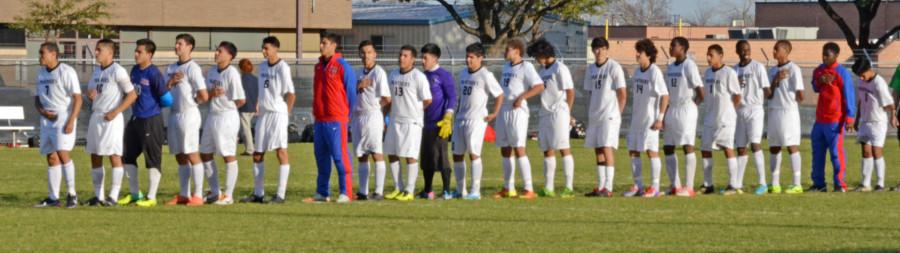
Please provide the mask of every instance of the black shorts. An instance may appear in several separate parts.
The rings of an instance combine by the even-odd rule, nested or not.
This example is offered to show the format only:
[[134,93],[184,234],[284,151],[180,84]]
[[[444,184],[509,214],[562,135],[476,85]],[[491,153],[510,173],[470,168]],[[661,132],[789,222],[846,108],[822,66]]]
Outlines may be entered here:
[[420,157],[419,161],[422,169],[425,170],[442,171],[451,168],[450,165],[448,153],[448,140],[438,137],[439,128],[434,129],[423,129]]
[[146,168],[154,168],[161,169],[162,149],[162,145],[165,139],[164,122],[161,114],[148,118],[144,119],[133,117],[129,120],[125,128],[123,158],[124,164],[136,165],[138,157],[143,153]]

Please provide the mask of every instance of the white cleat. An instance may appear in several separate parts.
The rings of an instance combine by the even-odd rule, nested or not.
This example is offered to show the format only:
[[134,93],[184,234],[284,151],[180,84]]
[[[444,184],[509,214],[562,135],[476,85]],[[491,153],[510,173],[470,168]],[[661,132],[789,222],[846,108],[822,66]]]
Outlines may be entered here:
[[216,205],[231,205],[235,202],[233,200],[230,196],[219,199],[213,203]]
[[351,200],[347,195],[341,194],[336,201],[338,203],[350,203],[351,201]]

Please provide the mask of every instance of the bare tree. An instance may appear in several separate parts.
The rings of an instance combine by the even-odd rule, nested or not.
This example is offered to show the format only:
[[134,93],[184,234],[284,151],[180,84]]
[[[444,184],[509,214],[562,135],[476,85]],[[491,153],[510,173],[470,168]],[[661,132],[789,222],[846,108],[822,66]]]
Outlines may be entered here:
[[724,5],[723,10],[729,10],[726,15],[730,18],[729,22],[732,20],[742,20],[745,26],[753,26],[755,22],[755,0],[732,0],[734,1],[729,1]]
[[880,0],[861,0],[853,1],[858,13],[859,22],[858,35],[852,30],[840,14],[833,9],[830,3],[824,0],[819,0],[818,3],[828,15],[839,27],[848,43],[851,48],[856,49],[876,50],[884,45],[892,36],[900,31],[900,24],[896,25],[872,43],[870,40],[870,24],[875,17],[882,1]]
[[614,0],[610,2],[608,11],[613,18],[625,25],[663,25],[668,21],[669,15],[669,0]]
[[719,11],[718,5],[705,0],[706,1],[700,1],[697,8],[694,9],[692,15],[686,18],[686,21],[692,24],[692,25],[705,26],[711,25],[717,23],[721,15],[721,11]]

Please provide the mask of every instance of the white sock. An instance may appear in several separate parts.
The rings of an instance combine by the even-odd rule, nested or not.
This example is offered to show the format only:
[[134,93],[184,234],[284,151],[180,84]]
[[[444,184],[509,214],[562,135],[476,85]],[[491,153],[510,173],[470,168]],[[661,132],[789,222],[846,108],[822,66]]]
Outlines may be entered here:
[[221,188],[219,182],[218,170],[217,165],[215,161],[210,161],[206,162],[203,162],[203,164],[205,175],[208,181],[209,187],[211,194],[215,195],[221,193]]
[[57,200],[59,199],[59,191],[62,178],[62,166],[58,165],[54,166],[48,166],[48,196],[50,199]]
[[677,155],[673,154],[671,155],[666,155],[665,158],[666,166],[666,170],[670,185],[680,189],[680,179],[678,173],[679,169]]
[[762,150],[758,150],[758,151],[753,152],[754,163],[756,167],[758,174],[758,183],[761,185],[766,185],[766,177],[765,164],[763,152]]
[[563,172],[564,172],[566,188],[570,190],[573,190],[574,171],[574,160],[572,155],[568,155],[563,157]]
[[454,174],[457,182],[456,186],[456,191],[464,195],[467,191],[466,176],[467,171],[466,165],[464,160],[458,162],[454,162]]
[[728,170],[730,178],[730,185],[735,188],[740,189],[742,188],[742,184],[739,180],[739,174],[737,162],[737,159],[733,157],[726,159],[727,165]]
[[637,189],[641,189],[643,188],[642,173],[642,160],[638,157],[632,157],[631,159],[632,171],[633,178],[635,185],[639,188]]
[[798,186],[802,185],[801,184],[801,156],[799,152],[795,152],[795,153],[790,154],[791,161],[791,165],[793,170],[793,185]]
[[139,183],[139,179],[138,175],[137,166],[130,164],[125,164],[124,167],[125,171],[125,175],[128,179],[129,185],[129,190],[131,194],[135,196],[139,195],[140,191]]
[[100,167],[94,168],[91,170],[92,180],[95,195],[99,200],[104,201],[105,199],[104,180],[105,182],[105,170],[102,166]]
[[383,161],[375,161],[375,193],[381,195],[383,195],[383,193],[386,170],[385,162]]
[[235,188],[238,175],[238,163],[236,160],[225,164],[226,166],[226,173],[225,190],[225,194],[229,197],[233,197],[233,192]]
[[871,175],[872,175],[874,159],[872,157],[868,157],[868,158],[865,157],[861,159],[862,165],[862,171],[861,169],[862,174],[862,178],[861,183],[863,187],[871,187]]
[[501,157],[502,162],[504,181],[504,186],[507,190],[511,190],[515,189],[514,182],[514,176],[515,170],[513,161],[513,157]]
[[277,196],[283,199],[285,199],[286,189],[290,172],[290,165],[288,164],[283,164],[285,165],[280,165],[279,170],[279,175],[277,189],[277,193],[276,191]]
[[607,178],[606,166],[602,165],[597,165],[598,184],[597,189],[600,190],[606,188],[606,176]]
[[772,174],[772,186],[780,186],[780,168],[782,159],[781,152],[777,152],[779,153],[774,153],[770,154],[770,170]]
[[689,189],[693,189],[695,184],[696,168],[696,156],[695,152],[685,154],[685,185],[683,185]]
[[359,161],[358,166],[358,175],[359,185],[358,192],[363,194],[368,195],[368,187],[369,167],[369,163],[367,158],[366,161]]
[[157,168],[150,168],[149,170],[148,168],[148,173],[149,185],[147,198],[155,201],[158,190],[159,183],[161,179],[161,173],[159,169]]
[[878,157],[880,158],[875,159],[875,167],[877,178],[877,186],[879,186],[884,187],[885,175],[885,162],[883,157]]
[[180,191],[179,195],[183,197],[191,197],[190,192],[190,181],[191,169],[190,165],[179,165],[178,171]]
[[470,193],[477,194],[481,195],[480,194],[480,186],[482,175],[483,170],[482,163],[482,159],[479,159],[471,161],[472,165],[472,189]]
[[198,164],[194,164],[190,165],[191,169],[191,176],[193,184],[193,195],[202,196],[203,192],[203,182],[206,175],[204,167],[202,163]]
[[658,192],[660,188],[661,166],[661,162],[659,158],[660,157],[651,157],[650,160],[651,165],[652,185],[653,189]]
[[75,184],[75,168],[74,164],[72,160],[71,159],[68,163],[64,164],[62,168],[63,170],[62,172],[65,179],[66,184],[67,188],[67,193],[74,196],[76,195]]
[[746,166],[748,162],[748,156],[738,156],[736,159],[737,164],[736,165],[736,172],[735,179],[736,185],[733,186],[736,188],[743,189],[743,180],[746,169]]
[[391,171],[396,191],[401,191],[405,187],[403,184],[402,178],[400,175],[400,170],[401,170],[399,161],[395,161],[390,163]]
[[549,190],[553,190],[555,185],[554,184],[555,177],[556,161],[555,156],[550,157],[544,157],[543,163],[544,163],[545,184],[545,188]]
[[606,173],[606,180],[605,187],[609,192],[613,192],[614,186],[614,181],[615,167],[614,165],[612,166],[607,166],[605,167]]
[[254,184],[254,188],[253,195],[260,197],[264,196],[264,187],[265,169],[264,162],[260,162],[258,163],[254,163],[253,166]]
[[712,158],[702,158],[703,171],[704,175],[704,181],[703,185],[706,186],[711,186],[713,185],[712,172],[713,166],[713,162]]
[[121,167],[114,167],[111,171],[112,178],[111,181],[110,194],[109,192],[110,197],[113,202],[117,201],[120,191],[124,174],[124,169]]
[[407,176],[406,187],[405,191],[408,193],[413,194],[415,189],[416,181],[419,169],[418,163],[413,163],[409,164],[408,162],[407,167]]
[[517,163],[520,169],[522,178],[524,183],[524,187],[525,191],[533,191],[533,185],[531,173],[530,161],[527,156],[517,157]]

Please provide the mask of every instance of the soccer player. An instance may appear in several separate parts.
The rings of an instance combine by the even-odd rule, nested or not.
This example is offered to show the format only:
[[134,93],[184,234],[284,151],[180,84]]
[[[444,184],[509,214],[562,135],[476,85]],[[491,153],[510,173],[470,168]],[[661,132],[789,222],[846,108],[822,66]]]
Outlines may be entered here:
[[713,164],[712,151],[722,148],[726,157],[729,177],[729,185],[721,192],[726,195],[741,194],[743,190],[738,187],[737,162],[733,148],[737,115],[735,109],[741,104],[741,90],[739,86],[737,74],[734,70],[723,63],[723,48],[716,43],[708,47],[707,58],[709,66],[704,75],[708,98],[705,108],[704,126],[701,138],[701,154],[703,158],[704,178],[708,186],[712,186],[712,170]]
[[[872,70],[871,64],[867,59],[857,58],[852,68],[854,73],[858,75],[860,79],[858,86],[858,115],[859,120],[855,122],[858,133],[857,138],[862,150],[862,184],[855,191],[865,192],[874,191],[884,191],[885,163],[883,156],[883,147],[889,125],[896,129],[900,123],[894,114],[894,102],[887,84],[883,78]],[[871,179],[873,168],[873,162],[877,177],[877,182],[875,188],[871,188]]]
[[743,187],[744,172],[748,161],[748,143],[753,154],[754,163],[757,169],[759,186],[753,193],[760,195],[767,193],[768,189],[766,178],[766,169],[763,152],[760,144],[763,132],[765,112],[763,107],[764,101],[764,89],[770,86],[768,75],[763,64],[751,58],[751,46],[747,40],[739,40],[736,45],[736,53],[741,61],[734,66],[742,92],[742,100],[740,105],[737,109],[737,121],[734,140],[738,155],[737,184],[733,186],[739,189]]
[[433,177],[436,171],[441,171],[443,199],[462,198],[462,192],[450,192],[451,167],[447,154],[448,139],[452,132],[452,124],[454,111],[457,101],[454,78],[450,72],[440,66],[438,62],[441,55],[441,50],[436,44],[428,43],[421,48],[422,63],[425,75],[430,85],[432,102],[425,110],[422,140],[421,163],[425,181],[424,189],[419,194],[419,198],[434,199],[434,194],[432,190]]
[[[165,205],[185,204],[191,206],[203,205],[204,201],[201,194],[203,187],[203,180],[205,173],[199,154],[199,142],[201,123],[201,115],[197,106],[208,101],[208,95],[202,71],[199,65],[190,58],[195,44],[195,39],[189,34],[180,34],[176,36],[175,50],[179,61],[168,66],[166,73],[168,77],[167,85],[173,97],[173,103],[168,122],[168,141],[170,153],[174,154],[179,167],[178,171],[179,177],[180,193]],[[193,179],[194,188],[193,196],[190,187],[190,179]]]
[[[658,154],[659,132],[662,128],[666,110],[668,106],[669,95],[662,71],[654,64],[657,54],[657,50],[650,39],[642,39],[635,44],[636,60],[639,64],[633,75],[633,94],[634,100],[632,108],[631,124],[627,138],[627,143],[631,160],[632,172],[635,184],[631,189],[623,193],[623,196],[630,197],[640,196],[649,197],[658,197],[663,195],[659,191],[660,170],[661,166]],[[641,176],[642,164],[640,156],[645,151],[651,163],[652,186],[644,189]]]
[[[418,53],[415,48],[409,45],[405,45],[400,48],[399,61],[399,68],[391,72],[388,78],[392,97],[390,105],[390,122],[387,129],[384,146],[384,150],[388,155],[396,190],[384,198],[405,201],[410,201],[414,199],[414,191],[418,169],[417,157],[419,157],[421,143],[424,112],[424,108],[432,103],[429,84],[425,75],[413,66]],[[407,179],[405,188],[401,190],[402,184],[400,173],[400,161],[401,157],[406,161],[407,169]]]
[[[137,95],[125,69],[113,61],[113,57],[115,50],[115,43],[109,39],[100,39],[95,46],[95,58],[99,65],[95,68],[88,85],[87,97],[92,103],[92,111],[86,136],[87,141],[86,150],[91,156],[92,171],[91,172],[95,195],[88,203],[93,206],[98,205],[105,206],[116,205],[121,187],[124,171],[121,157],[123,150],[124,123],[122,112],[129,108],[136,99]],[[105,196],[104,185],[105,170],[102,159],[107,156],[112,166],[112,180],[108,200]]]
[[558,151],[562,157],[563,172],[565,177],[565,187],[559,197],[568,198],[574,197],[573,187],[574,167],[574,161],[571,153],[569,139],[569,131],[574,124],[574,120],[571,116],[571,109],[574,102],[574,84],[568,66],[557,60],[554,46],[544,39],[539,39],[530,45],[527,50],[528,55],[534,57],[541,67],[539,73],[545,88],[541,94],[541,108],[539,134],[539,141],[541,149],[544,153],[545,188],[539,191],[539,196],[546,197],[552,197],[556,195],[554,189],[554,181],[556,162],[554,151]]
[[[130,71],[131,81],[136,87],[137,98],[132,107],[132,115],[125,127],[123,157],[125,173],[129,180],[130,195],[126,195],[118,201],[120,205],[127,205],[133,203],[141,207],[151,207],[157,205],[157,195],[159,183],[161,179],[162,146],[166,136],[162,112],[162,108],[171,106],[173,101],[164,77],[157,66],[151,62],[156,49],[155,43],[149,39],[139,39],[136,43],[134,58],[135,64]],[[146,167],[148,171],[148,181],[149,185],[146,198],[142,198],[139,185],[137,169],[137,157],[143,154]]]
[[[481,43],[473,43],[466,47],[466,58],[467,68],[459,72],[459,83],[461,92],[458,105],[452,138],[454,169],[457,182],[457,192],[464,195],[466,200],[476,200],[481,199],[481,180],[483,169],[482,161],[480,157],[483,144],[485,131],[488,123],[497,117],[504,100],[502,89],[492,73],[483,66],[483,61],[485,53],[485,49]],[[472,182],[471,189],[466,195],[466,168],[464,158],[465,153],[469,154],[472,170]],[[487,108],[489,96],[494,97],[494,108],[489,114]]]
[[801,157],[798,147],[801,141],[801,134],[800,130],[801,122],[798,105],[803,99],[803,87],[802,73],[800,67],[788,59],[792,48],[791,42],[785,40],[778,40],[774,46],[773,56],[779,65],[771,67],[768,72],[771,86],[764,89],[766,99],[770,102],[766,113],[769,119],[766,126],[770,155],[770,167],[772,182],[769,186],[769,193],[782,193],[780,182],[781,152],[782,148],[788,148],[793,174],[792,183],[784,192],[790,194],[798,194],[803,192],[801,184]]
[[[893,99],[895,103],[895,108],[899,108],[897,109],[900,110],[900,106],[897,105],[900,104],[900,65],[898,65],[893,75],[890,85],[892,91]],[[900,191],[900,184],[899,184],[891,188],[892,191]],[[900,140],[900,135],[898,135],[898,140]],[[900,111],[897,112],[900,113]],[[893,113],[895,112],[890,112]]]
[[609,57],[609,43],[605,38],[597,37],[590,44],[595,57],[595,63],[588,66],[584,79],[583,88],[591,94],[588,112],[588,127],[586,131],[585,147],[593,148],[597,160],[598,187],[585,195],[589,197],[613,197],[613,182],[615,167],[614,153],[619,144],[619,134],[624,108],[626,104],[627,94],[625,75],[621,65],[616,61]]
[[35,99],[35,105],[37,112],[41,115],[40,126],[40,153],[47,158],[48,168],[47,172],[48,196],[34,207],[60,207],[59,192],[62,178],[65,177],[67,189],[66,208],[75,208],[78,204],[77,195],[75,189],[75,168],[69,154],[75,143],[77,120],[82,104],[81,92],[78,78],[74,69],[58,60],[59,48],[55,42],[46,42],[41,45],[39,50],[40,56],[39,60],[42,67],[38,72]]
[[823,46],[822,55],[823,63],[814,70],[811,84],[814,91],[819,93],[816,110],[816,120],[811,133],[813,156],[811,177],[814,183],[808,190],[814,192],[827,192],[825,178],[825,154],[827,149],[834,171],[833,179],[835,192],[847,192],[847,187],[844,180],[846,164],[843,145],[844,131],[853,131],[856,106],[852,74],[836,60],[841,50],[836,43],[830,42]]
[[[231,63],[238,52],[236,47],[232,42],[222,41],[217,48],[215,54],[216,66],[208,70],[206,79],[208,92],[210,97],[209,112],[204,123],[200,145],[201,157],[209,184],[210,191],[205,198],[206,204],[228,205],[233,204],[233,193],[238,174],[238,163],[236,159],[237,140],[240,123],[238,108],[246,102],[240,73]],[[226,167],[225,184],[225,190],[223,195],[219,182],[218,169],[214,158],[216,154],[222,156]]]
[[272,197],[270,203],[277,204],[284,203],[288,177],[290,172],[290,167],[287,149],[288,145],[288,127],[290,114],[295,101],[294,86],[289,65],[279,58],[278,53],[280,46],[279,40],[272,35],[263,39],[261,49],[265,60],[259,64],[258,93],[258,113],[256,121],[256,129],[254,139],[255,143],[253,158],[254,189],[251,195],[240,200],[241,203],[265,203],[264,196],[264,176],[265,171],[264,162],[265,152],[275,150],[280,167],[276,194]]
[[[387,75],[381,66],[376,63],[377,54],[374,43],[369,40],[364,40],[359,45],[359,56],[363,63],[362,67],[354,72],[359,73],[357,85],[357,95],[358,102],[353,108],[351,120],[351,128],[354,152],[358,158],[359,188],[356,198],[358,200],[374,200],[378,201],[384,199],[384,182],[386,170],[383,154],[384,115],[381,110],[391,101],[391,94],[387,80]],[[370,155],[375,165],[375,186],[373,195],[368,195],[369,161]]]
[[541,93],[544,88],[543,82],[531,63],[524,60],[525,44],[521,40],[513,39],[507,43],[505,57],[508,62],[504,64],[501,85],[505,99],[499,116],[494,127],[496,131],[496,145],[501,148],[502,163],[504,174],[504,184],[502,190],[492,197],[497,198],[510,198],[518,196],[515,187],[515,166],[513,162],[514,156],[521,172],[524,183],[524,191],[520,198],[533,199],[536,195],[533,190],[530,162],[526,154],[527,133],[529,117],[529,110],[527,99]]
[[[696,166],[696,157],[694,153],[698,114],[697,106],[702,102],[704,97],[703,84],[697,65],[693,60],[687,57],[689,46],[688,40],[682,36],[671,39],[670,46],[670,52],[676,60],[667,66],[666,75],[666,81],[668,92],[670,96],[670,105],[665,112],[664,130],[663,131],[666,168],[671,187],[667,193],[671,195],[688,196],[694,196],[693,188]],[[685,159],[685,187],[682,188],[679,176],[678,161],[675,149],[679,146],[683,147]],[[714,187],[710,184],[704,183],[702,190],[711,192]],[[706,181],[709,176],[705,176]]]
[[341,43],[337,35],[328,33],[321,38],[319,46],[321,56],[315,67],[313,93],[314,135],[314,153],[318,170],[316,193],[312,200],[320,202],[328,202],[330,194],[330,179],[333,161],[337,171],[339,184],[338,204],[350,202],[353,193],[352,186],[352,161],[348,155],[347,138],[347,125],[350,121],[351,111],[356,104],[357,88],[357,78],[352,68],[337,50],[337,45]]

